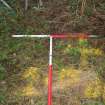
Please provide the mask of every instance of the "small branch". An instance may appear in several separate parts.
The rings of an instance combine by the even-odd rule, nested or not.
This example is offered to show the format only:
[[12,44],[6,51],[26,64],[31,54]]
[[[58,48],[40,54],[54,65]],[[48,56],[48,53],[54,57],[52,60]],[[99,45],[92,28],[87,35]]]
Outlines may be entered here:
[[12,10],[11,6],[7,5],[9,4],[3,0],[0,1],[9,9]]

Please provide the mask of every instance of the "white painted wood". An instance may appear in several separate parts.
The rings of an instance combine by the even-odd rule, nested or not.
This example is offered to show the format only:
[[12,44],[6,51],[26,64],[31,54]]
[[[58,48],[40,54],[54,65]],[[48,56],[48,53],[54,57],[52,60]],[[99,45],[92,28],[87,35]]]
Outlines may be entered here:
[[53,39],[50,35],[50,45],[49,58],[49,64],[51,67],[52,63],[52,55],[53,47],[52,42],[53,44]]
[[40,37],[38,38],[50,37],[50,35],[12,35],[12,37]]

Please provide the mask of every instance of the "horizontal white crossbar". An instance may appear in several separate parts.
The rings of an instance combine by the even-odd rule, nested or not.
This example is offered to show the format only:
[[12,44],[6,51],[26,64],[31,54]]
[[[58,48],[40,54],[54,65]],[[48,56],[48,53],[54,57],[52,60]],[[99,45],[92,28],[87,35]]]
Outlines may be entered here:
[[40,37],[38,38],[50,37],[50,35],[12,35],[12,37]]
[[[12,35],[12,37],[35,37],[39,38],[37,37],[42,38],[48,37],[57,38],[81,38],[81,34],[73,34],[69,35],[68,33],[68,35],[60,34],[57,35],[57,34],[53,35]],[[97,35],[85,35],[84,33],[83,37],[86,38],[84,37],[89,38],[97,38],[101,36]]]

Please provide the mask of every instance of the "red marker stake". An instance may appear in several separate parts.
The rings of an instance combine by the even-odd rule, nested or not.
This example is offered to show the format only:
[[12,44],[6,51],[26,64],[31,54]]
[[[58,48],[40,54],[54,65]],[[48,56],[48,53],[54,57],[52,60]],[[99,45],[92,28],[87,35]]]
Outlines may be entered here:
[[48,76],[49,80],[48,81],[48,105],[52,105],[52,65],[49,65],[49,72]]

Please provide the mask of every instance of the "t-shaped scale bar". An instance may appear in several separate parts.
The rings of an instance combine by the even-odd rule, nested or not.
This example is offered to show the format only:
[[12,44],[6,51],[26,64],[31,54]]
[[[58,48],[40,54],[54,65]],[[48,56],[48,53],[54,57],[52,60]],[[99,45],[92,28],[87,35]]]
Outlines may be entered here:
[[20,37],[18,38],[23,37],[29,37],[44,38],[50,38],[50,44],[49,59],[49,66],[48,81],[48,105],[52,105],[52,53],[53,45],[52,47],[53,39],[54,38],[63,38],[61,39],[68,38],[77,38],[78,39],[79,38],[84,39],[91,38],[95,38],[99,36],[95,35],[87,35],[79,33],[74,33],[76,34],[67,34],[69,35],[65,34],[61,34],[47,35],[14,35],[11,37],[18,37],[16,38]]

